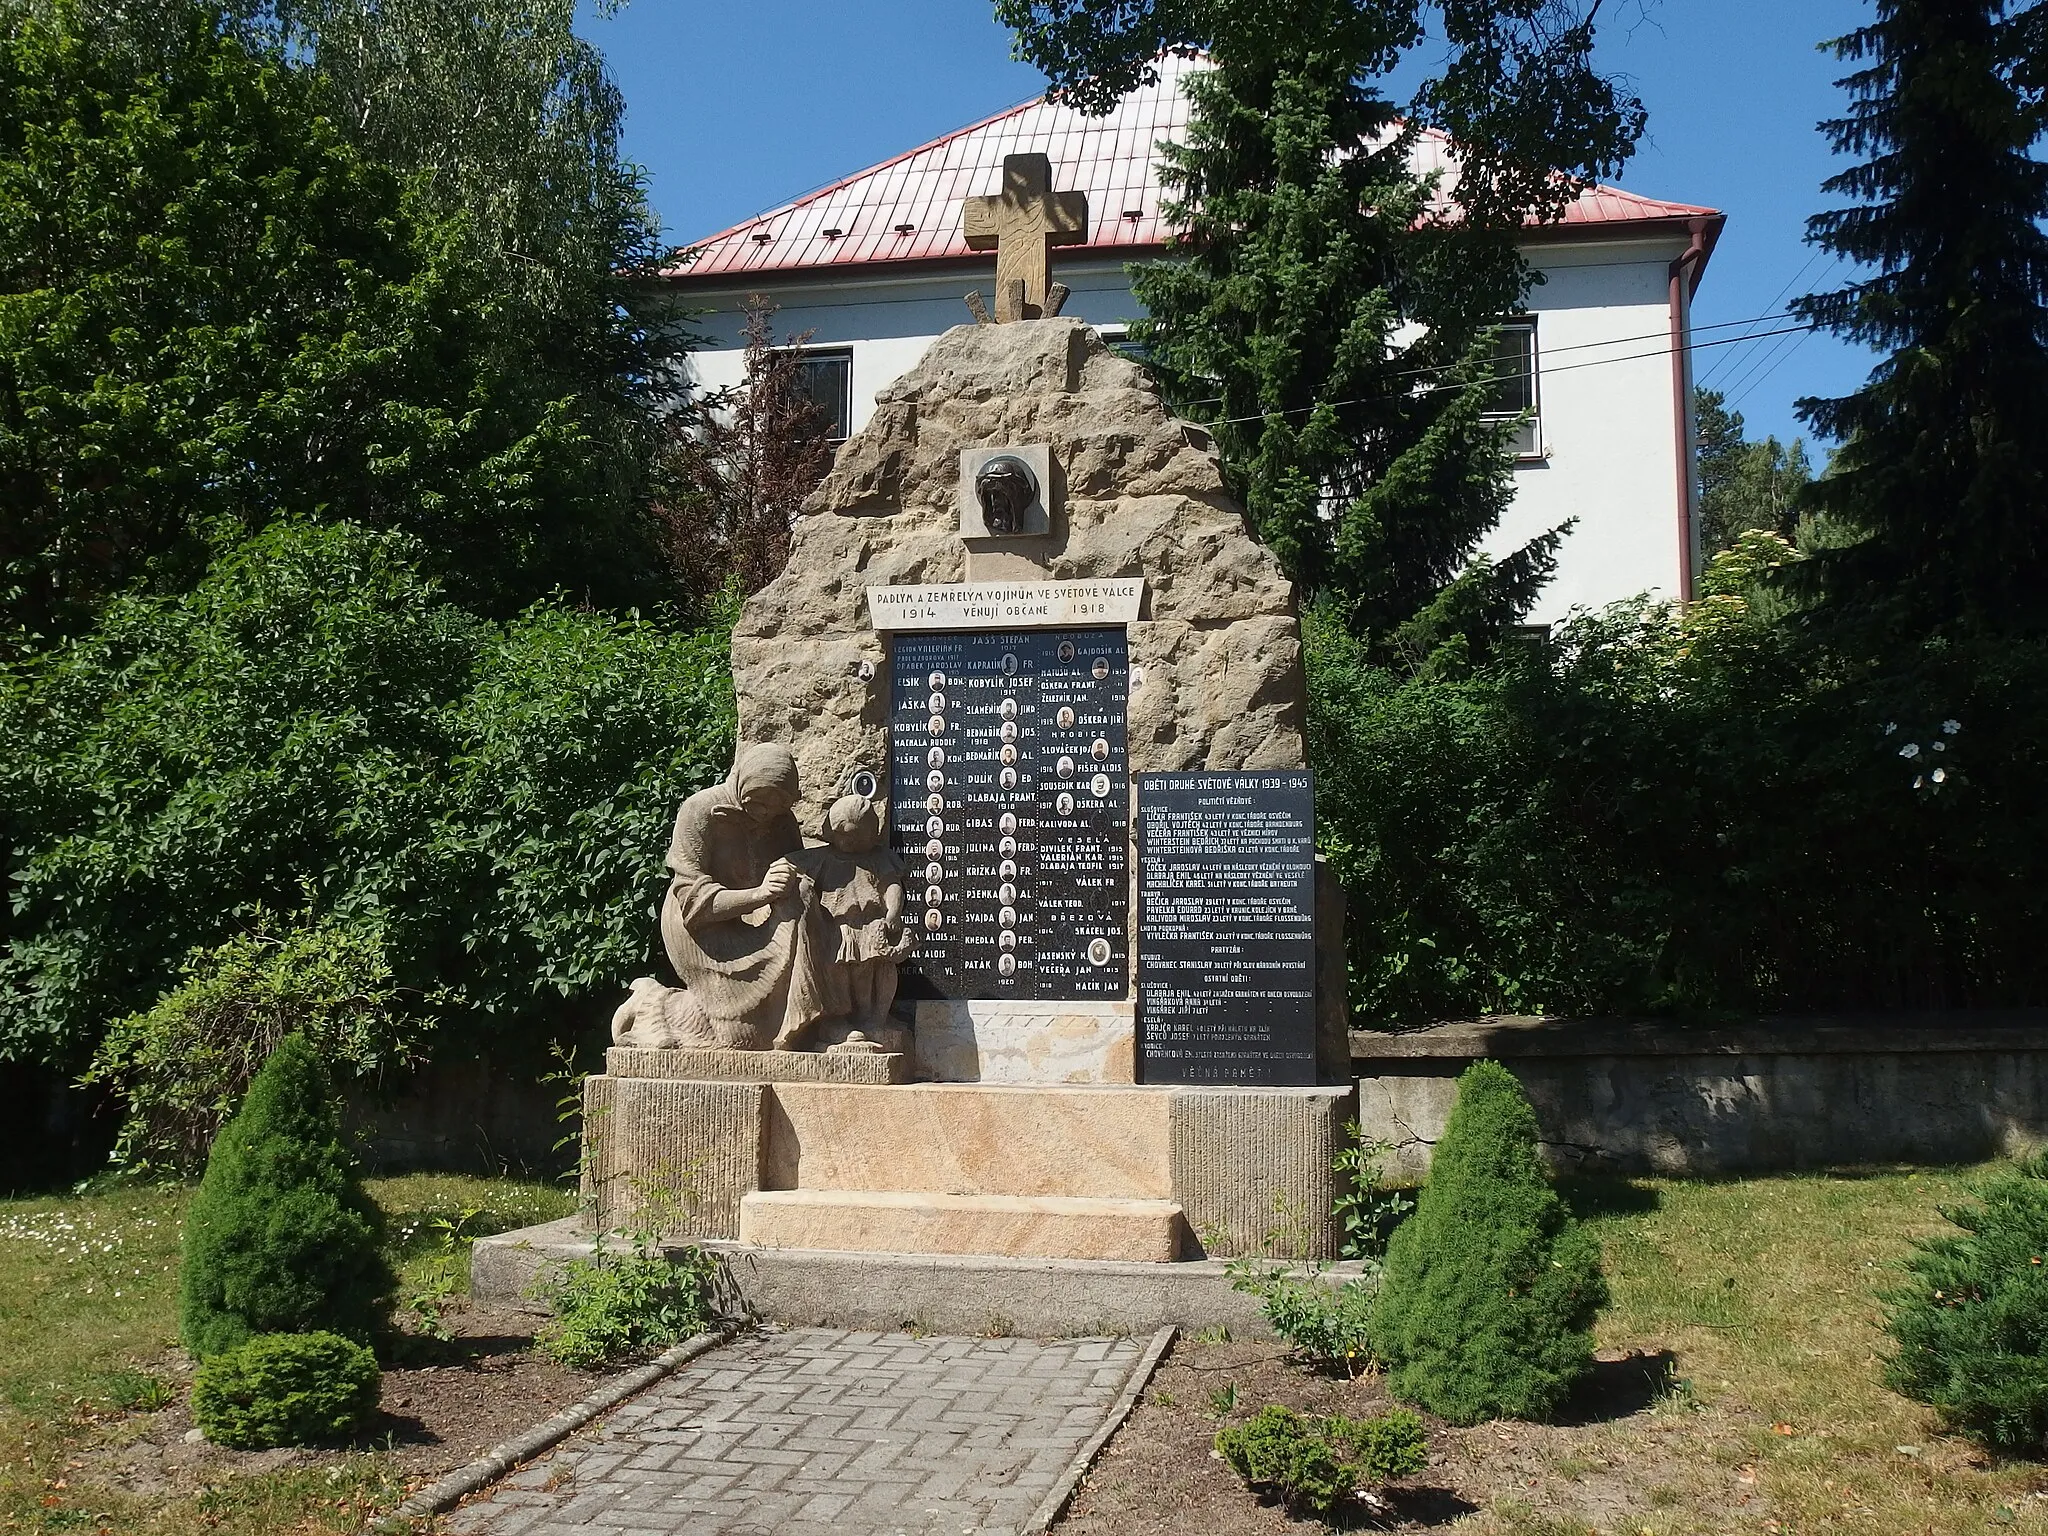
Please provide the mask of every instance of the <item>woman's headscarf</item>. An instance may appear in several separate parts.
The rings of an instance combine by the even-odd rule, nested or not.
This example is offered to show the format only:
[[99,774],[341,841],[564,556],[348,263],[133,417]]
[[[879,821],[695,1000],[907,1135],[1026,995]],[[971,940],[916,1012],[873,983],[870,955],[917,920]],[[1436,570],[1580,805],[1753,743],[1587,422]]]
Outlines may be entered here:
[[800,784],[796,760],[787,747],[776,743],[759,743],[742,748],[737,754],[726,784],[733,804],[741,804],[749,790],[764,788],[778,788],[792,804],[800,797]]

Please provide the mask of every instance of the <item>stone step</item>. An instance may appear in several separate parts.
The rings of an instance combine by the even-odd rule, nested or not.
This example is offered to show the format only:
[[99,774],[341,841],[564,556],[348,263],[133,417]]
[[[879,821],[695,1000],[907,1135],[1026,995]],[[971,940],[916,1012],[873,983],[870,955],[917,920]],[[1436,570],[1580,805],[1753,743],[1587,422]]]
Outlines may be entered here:
[[999,1254],[1027,1258],[1173,1262],[1181,1257],[1186,1224],[1180,1204],[1168,1200],[998,1195],[962,1195],[912,1191],[787,1189],[749,1192],[740,1201],[739,1241],[764,1248],[911,1254]]
[[950,1195],[1052,1197],[1153,1201],[1173,1199],[1172,1089],[1156,1087],[923,1083],[888,1087],[789,1082],[775,1086],[773,1111],[766,1116],[761,1186],[770,1189],[906,1191]]

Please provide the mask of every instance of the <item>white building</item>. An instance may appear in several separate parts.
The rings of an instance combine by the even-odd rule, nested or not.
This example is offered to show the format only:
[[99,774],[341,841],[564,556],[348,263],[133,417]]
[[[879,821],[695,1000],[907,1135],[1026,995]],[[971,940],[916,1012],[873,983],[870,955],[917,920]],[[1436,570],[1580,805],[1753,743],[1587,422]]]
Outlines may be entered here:
[[[1166,237],[1153,145],[1182,131],[1189,111],[1178,82],[1189,65],[1169,59],[1159,85],[1134,92],[1109,117],[1093,118],[1035,99],[701,241],[667,275],[711,342],[693,358],[697,380],[709,388],[739,382],[741,312],[749,293],[774,302],[777,336],[806,333],[813,387],[847,434],[866,423],[876,391],[906,371],[940,332],[970,319],[962,296],[992,287],[993,256],[969,251],[961,232],[961,200],[999,191],[1003,156],[1036,151],[1051,158],[1055,188],[1086,192],[1090,217],[1087,243],[1053,248],[1054,277],[1073,291],[1062,313],[1092,322],[1113,340],[1139,312],[1124,266],[1162,251]],[[1504,389],[1503,406],[1533,406],[1536,417],[1517,465],[1515,502],[1488,547],[1505,552],[1573,518],[1555,578],[1531,618],[1540,622],[1645,591],[1689,595],[1698,557],[1689,361],[1690,304],[1725,219],[1718,211],[1600,187],[1583,195],[1556,225],[1530,226],[1524,252],[1541,277],[1511,329],[1527,372],[1521,389]]]

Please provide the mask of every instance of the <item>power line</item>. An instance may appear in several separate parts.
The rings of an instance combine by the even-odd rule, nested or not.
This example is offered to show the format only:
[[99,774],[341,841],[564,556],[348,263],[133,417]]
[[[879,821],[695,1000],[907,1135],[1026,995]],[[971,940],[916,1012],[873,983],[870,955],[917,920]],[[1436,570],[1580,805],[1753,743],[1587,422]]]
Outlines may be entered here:
[[[1555,368],[1548,366],[1548,359],[1566,353],[1628,345],[1639,342],[1668,340],[1667,328],[1652,332],[1559,346],[1543,346],[1539,351],[1538,374],[1568,371],[1591,364],[1570,364]],[[1793,317],[1790,310],[1689,328],[1691,333],[1752,325]],[[1435,364],[1397,371],[1388,376],[1395,379],[1443,373],[1451,364]],[[1748,336],[1687,344],[1690,351],[1744,340],[1759,339],[1784,332],[1757,332]],[[1183,408],[1222,403],[1222,397],[1204,397],[1183,402]],[[1631,356],[1596,361],[1630,361]],[[1641,355],[1669,355],[1667,346],[1661,352]]]
[[[1784,285],[1770,302],[1769,308],[1776,310],[1790,292],[1804,280],[1815,264],[1831,254],[1824,250],[1816,249],[1799,271]],[[1729,353],[1717,359],[1705,378],[1698,381],[1699,388],[1711,388],[1712,380],[1739,354]],[[1839,265],[1843,258],[1839,253],[1833,253],[1833,265]]]
[[[1311,412],[1317,409],[1372,404],[1403,397],[1388,394],[1337,401],[1319,402],[1306,406],[1242,417],[1215,419],[1200,424],[1209,426],[1243,424]],[[1552,368],[1540,367],[1538,377],[1672,355],[1669,345],[1661,348],[1610,358],[1599,358]],[[1811,334],[1812,326],[1798,325],[1692,344],[1690,350],[1734,345],[1797,333]],[[1409,394],[1439,392],[1520,380],[1525,374],[1517,372],[1423,387]],[[1442,372],[1441,368],[1410,370],[1416,374]],[[1198,401],[1191,404],[1214,403],[1210,401]]]

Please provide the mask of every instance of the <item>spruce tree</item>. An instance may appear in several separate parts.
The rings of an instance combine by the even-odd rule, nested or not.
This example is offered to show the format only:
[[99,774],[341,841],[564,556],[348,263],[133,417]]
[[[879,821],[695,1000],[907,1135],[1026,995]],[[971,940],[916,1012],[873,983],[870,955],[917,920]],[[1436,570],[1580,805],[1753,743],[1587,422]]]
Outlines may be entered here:
[[395,1280],[380,1250],[381,1215],[362,1188],[342,1138],[330,1077],[314,1048],[301,1033],[286,1036],[254,1079],[242,1107],[217,1138],[185,1222],[180,1281],[180,1338],[195,1355],[209,1357],[239,1346],[255,1334],[328,1331],[367,1343],[382,1323]]
[[1933,632],[2039,630],[2048,611],[2048,465],[2040,450],[2041,423],[2048,418],[2048,168],[2031,154],[2041,132],[2042,6],[2009,15],[2005,0],[1878,0],[1875,20],[1831,44],[1838,57],[1865,65],[1840,82],[1853,97],[1848,115],[1821,125],[1839,152],[1864,157],[1824,186],[1858,201],[1809,220],[1810,241],[1877,272],[1796,306],[1818,325],[1888,352],[1861,390],[1844,398],[1801,400],[1803,418],[1843,446],[1803,504],[1834,516],[1862,536],[1819,552],[1804,567],[1843,618],[1882,620],[1895,636],[1909,640]]
[[1390,1392],[1459,1425],[1494,1417],[1547,1419],[1592,1366],[1591,1325],[1608,1298],[1596,1241],[1571,1218],[1545,1176],[1537,1151],[1538,1123],[1516,1078],[1497,1062],[1480,1061],[1466,1071],[1414,1215],[1395,1230],[1372,1327],[1375,1348],[1388,1366]]
[[[1192,112],[1184,142],[1162,148],[1169,219],[1183,231],[1165,260],[1132,268],[1134,289],[1150,316],[1134,333],[1177,409],[1214,427],[1234,487],[1292,577],[1383,659],[1415,665],[1473,655],[1526,609],[1554,565],[1556,531],[1493,563],[1475,555],[1513,495],[1507,443],[1515,425],[1494,415],[1495,325],[1519,305],[1532,276],[1515,249],[1525,215],[1556,215],[1585,179],[1624,160],[1642,124],[1640,106],[1590,68],[1593,5],[1503,6],[1456,0],[998,0],[997,12],[1065,99],[1094,112],[1156,74],[1161,49],[1204,48],[1208,66],[1185,78]],[[1447,47],[1440,66],[1403,106],[1384,85],[1436,27]],[[1459,173],[1443,179],[1417,172],[1416,153],[1426,128],[1444,132]]]
[[1255,527],[1309,594],[1334,604],[1346,625],[1376,649],[1420,659],[1457,634],[1470,644],[1521,615],[1550,571],[1558,535],[1546,535],[1492,568],[1469,565],[1474,547],[1497,523],[1511,497],[1510,422],[1489,420],[1492,322],[1516,305],[1527,275],[1510,241],[1432,224],[1433,183],[1412,168],[1418,130],[1354,70],[1354,54],[1373,40],[1328,38],[1324,46],[1222,59],[1187,79],[1193,110],[1185,144],[1165,146],[1162,179],[1177,198],[1168,215],[1187,232],[1171,259],[1133,268],[1133,290],[1150,315],[1133,330],[1168,390],[1188,414],[1211,423]]

